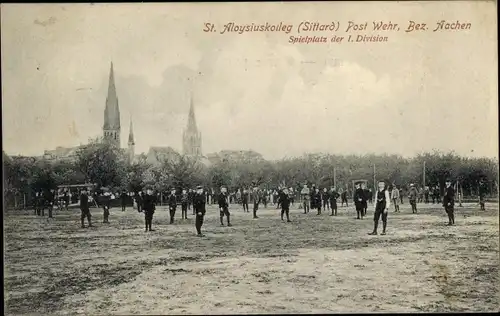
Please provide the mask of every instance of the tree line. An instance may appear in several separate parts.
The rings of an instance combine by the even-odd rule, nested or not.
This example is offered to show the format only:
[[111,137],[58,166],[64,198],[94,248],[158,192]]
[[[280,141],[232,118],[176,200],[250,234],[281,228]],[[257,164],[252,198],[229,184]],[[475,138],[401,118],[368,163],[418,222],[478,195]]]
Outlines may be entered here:
[[198,185],[216,189],[223,185],[227,186],[229,190],[234,190],[256,186],[272,189],[282,186],[298,188],[305,183],[314,184],[320,187],[329,187],[334,185],[338,188],[351,189],[353,180],[368,180],[368,187],[374,187],[374,181],[382,180],[406,188],[411,182],[418,187],[424,186],[424,165],[425,164],[425,185],[444,187],[444,182],[448,177],[459,183],[465,196],[476,196],[479,180],[486,182],[489,195],[497,196],[498,160],[488,158],[468,158],[459,156],[454,153],[433,152],[420,154],[412,158],[406,158],[396,155],[350,155],[308,154],[301,157],[285,158],[273,161],[246,159],[233,160],[227,159],[206,166],[193,158],[177,154],[167,158],[158,157],[160,163],[153,165],[148,163],[145,155],[141,155],[135,162],[129,163],[126,153],[97,138],[78,150],[75,161],[58,161],[52,162],[41,159],[14,156],[4,160],[4,199],[11,204],[16,197],[31,200],[35,192],[54,189],[59,185],[91,183],[99,187],[104,186],[116,191],[126,190],[130,192],[136,192],[147,187],[164,192],[168,191],[172,188],[193,188]]

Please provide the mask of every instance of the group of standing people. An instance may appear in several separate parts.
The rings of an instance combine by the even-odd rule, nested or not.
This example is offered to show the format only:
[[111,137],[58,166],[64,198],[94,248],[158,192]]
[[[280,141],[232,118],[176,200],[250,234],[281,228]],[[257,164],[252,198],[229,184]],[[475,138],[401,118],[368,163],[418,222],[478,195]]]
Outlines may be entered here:
[[56,201],[56,193],[53,189],[51,190],[43,191],[39,191],[35,193],[34,204],[35,215],[44,217],[46,208],[48,212],[48,219],[53,218],[53,211]]
[[[376,235],[378,230],[378,223],[382,218],[383,228],[382,235],[386,234],[388,211],[392,202],[395,212],[399,212],[399,205],[402,200],[402,190],[393,184],[391,189],[387,189],[385,181],[379,181],[377,190],[374,195],[371,190],[367,189],[365,182],[356,182],[353,197],[358,220],[366,216],[369,202],[374,204],[374,230],[369,234]],[[180,206],[182,213],[182,219],[188,219],[188,210],[192,208],[192,214],[196,216],[195,221],[195,227],[198,236],[202,236],[201,230],[206,212],[206,205],[209,201],[203,187],[199,186],[194,190],[183,189],[180,195],[173,188],[167,198],[170,220],[170,224],[174,224],[177,207]],[[333,186],[329,189],[325,188],[321,190],[313,184],[310,189],[306,183],[300,191],[300,198],[302,202],[300,206],[306,215],[311,210],[317,210],[317,215],[321,215],[322,208],[331,210],[330,216],[337,216],[337,200],[342,197]],[[90,204],[94,199],[103,209],[103,223],[109,223],[109,210],[112,197],[110,192],[95,193],[91,196],[87,190],[82,190],[80,198],[81,218],[81,226],[85,227],[84,222],[87,218],[88,225],[92,227],[90,209]],[[158,198],[151,188],[133,195],[138,212],[143,212],[145,216],[145,231],[152,231],[152,221],[156,208]],[[249,212],[249,201],[253,202],[253,218],[258,219],[257,213],[260,204],[264,204],[266,193],[255,186],[252,190],[244,189],[238,197],[244,212]],[[273,200],[281,210],[281,220],[290,222],[290,206],[294,204],[294,189],[283,187],[276,190],[276,196]],[[227,188],[223,186],[218,194],[211,192],[212,202],[218,204],[220,213],[220,223],[223,227],[225,218],[227,222],[227,226],[231,226],[231,215],[229,209],[232,200]],[[449,225],[454,225],[455,221],[454,211],[455,191],[451,185],[451,181],[446,180],[444,194],[442,198],[442,204],[449,219]],[[415,188],[414,184],[410,184],[407,196],[413,213],[417,213],[417,205],[419,201],[419,191]],[[484,201],[485,189],[480,189],[480,201],[481,209],[484,209]],[[44,205],[55,199],[44,195]],[[123,199],[127,195],[125,191],[122,195],[122,210],[125,210]],[[37,206],[36,210],[37,214],[43,211],[43,207]],[[51,193],[54,198],[55,194],[52,189]]]

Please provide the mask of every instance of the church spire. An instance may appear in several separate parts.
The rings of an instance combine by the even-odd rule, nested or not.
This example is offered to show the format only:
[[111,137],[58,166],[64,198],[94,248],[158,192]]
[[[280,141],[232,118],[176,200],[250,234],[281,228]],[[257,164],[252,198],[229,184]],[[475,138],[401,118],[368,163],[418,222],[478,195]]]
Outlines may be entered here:
[[104,138],[120,146],[120,115],[118,97],[117,97],[114,74],[113,62],[111,62],[110,68],[108,88],[108,92],[106,102],[104,114],[104,124],[103,126]]
[[133,131],[133,127],[132,118],[130,120],[130,126],[128,144],[128,153],[129,163],[134,163],[135,159],[135,144]]
[[105,114],[104,119],[104,129],[120,129],[120,114],[118,100],[116,90],[114,75],[113,63],[111,62],[108,87],[108,92],[106,100]]
[[183,134],[183,148],[184,154],[192,156],[202,156],[201,147],[202,140],[201,138],[201,134],[198,130],[196,123],[196,119],[195,117],[193,97],[191,95],[190,102],[190,106],[188,120],[188,124],[186,129]]
[[198,129],[197,128],[195,114],[194,109],[193,98],[191,95],[190,102],[190,107],[188,119],[188,123],[187,130],[194,133],[197,133]]
[[129,136],[128,143],[133,145],[135,144],[133,130],[133,126],[132,119],[130,119],[130,121]]

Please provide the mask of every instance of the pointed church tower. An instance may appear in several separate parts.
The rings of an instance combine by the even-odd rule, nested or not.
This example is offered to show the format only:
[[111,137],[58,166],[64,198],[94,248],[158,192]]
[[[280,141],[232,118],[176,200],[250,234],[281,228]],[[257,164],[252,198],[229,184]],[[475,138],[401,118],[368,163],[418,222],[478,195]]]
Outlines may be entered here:
[[135,154],[135,144],[133,132],[133,128],[132,119],[130,121],[130,126],[128,142],[128,149],[129,159],[129,163],[133,163],[134,162]]
[[120,125],[120,114],[118,101],[115,84],[114,76],[113,63],[111,62],[110,72],[109,76],[108,93],[106,100],[106,104],[104,114],[104,119],[103,132],[105,141],[109,142],[120,148],[121,144],[120,133],[121,128]]
[[189,113],[187,129],[183,132],[183,151],[185,155],[196,156],[202,156],[201,149],[201,145],[202,141],[201,136],[201,132],[199,132],[197,128],[194,109],[193,100],[192,96],[191,96]]

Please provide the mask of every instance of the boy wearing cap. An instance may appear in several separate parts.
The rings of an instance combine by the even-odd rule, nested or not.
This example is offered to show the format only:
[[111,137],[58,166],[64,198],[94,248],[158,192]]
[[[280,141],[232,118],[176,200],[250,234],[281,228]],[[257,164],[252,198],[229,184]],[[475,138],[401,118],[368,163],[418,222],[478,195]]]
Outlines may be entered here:
[[325,211],[330,209],[330,193],[326,187],[323,190],[322,196],[321,196],[323,204],[323,208]]
[[310,192],[310,209],[312,210],[316,209],[316,187],[314,183],[311,187]]
[[445,185],[445,190],[443,198],[443,207],[444,207],[449,219],[449,221],[448,225],[450,226],[455,224],[454,219],[454,197],[455,193],[450,180],[446,180]]
[[373,232],[369,233],[369,235],[377,235],[377,230],[380,217],[382,215],[383,227],[383,231],[381,235],[385,235],[386,233],[387,220],[388,214],[388,210],[390,206],[390,196],[388,191],[386,190],[384,181],[379,181],[378,185],[378,189],[375,194],[375,200],[374,223],[374,228]]
[[103,223],[109,223],[109,217],[110,213],[109,211],[111,200],[111,194],[108,190],[101,195],[101,202],[103,209]]
[[177,205],[176,191],[175,189],[171,189],[170,196],[169,194],[168,201],[170,217],[170,224],[173,224]]
[[417,202],[418,194],[417,190],[414,185],[415,184],[410,184],[410,188],[408,196],[410,205],[411,205],[412,209],[412,213],[417,213]]
[[343,206],[345,201],[346,207],[348,207],[348,201],[347,196],[348,194],[347,189],[344,189],[342,193],[341,194],[341,206]]
[[314,203],[317,210],[317,215],[321,215],[321,210],[322,206],[321,195],[319,188],[316,188],[315,191],[314,198],[315,202]]
[[393,189],[391,194],[391,198],[393,202],[395,210],[395,212],[399,212],[399,191],[396,186],[395,184],[393,187]]
[[120,196],[121,205],[122,211],[123,213],[126,209],[126,205],[128,197],[128,195],[126,191],[127,190],[123,190]]
[[154,231],[152,228],[152,222],[153,216],[155,209],[156,203],[156,199],[151,189],[146,189],[146,193],[143,197],[143,209],[145,216],[145,220],[146,230],[144,231]]
[[289,194],[290,194],[289,190],[285,187],[284,189],[280,191],[279,198],[279,200],[281,208],[281,218],[282,222],[284,219],[283,217],[286,213],[287,222],[291,222],[289,216],[289,209],[291,201]]
[[225,187],[221,187],[221,192],[218,197],[218,202],[220,213],[220,220],[221,226],[224,226],[223,219],[225,215],[227,218],[227,222],[229,227],[233,225],[230,224],[230,215],[228,207],[229,207],[227,190]]
[[187,218],[188,202],[188,194],[186,189],[183,189],[182,192],[181,201],[182,219],[189,219]]
[[362,216],[365,217],[366,217],[367,212],[367,208],[369,196],[368,196],[370,192],[369,191],[366,187],[366,183],[362,182],[361,185],[361,189],[363,190],[363,194],[364,198],[363,205]]
[[480,180],[479,185],[479,198],[480,210],[485,210],[485,198],[487,190],[487,188],[484,181],[482,180]]
[[136,203],[138,212],[142,212],[143,200],[143,195],[141,191],[139,191],[135,196]]
[[245,212],[249,212],[248,202],[249,200],[249,193],[247,189],[243,189],[243,191],[241,197],[241,202],[243,207],[243,211]]
[[89,206],[89,198],[85,189],[84,188],[81,192],[80,200],[81,218],[81,227],[85,229],[84,219],[87,218],[88,222],[88,226],[91,227],[91,216]]
[[256,219],[258,218],[257,213],[258,208],[260,201],[260,194],[258,187],[254,187],[253,194],[254,207],[253,208],[253,218]]
[[204,218],[206,211],[206,199],[203,190],[204,189],[200,186],[197,187],[197,192],[194,194],[193,199],[193,209],[194,209],[196,213],[195,225],[197,232],[197,237],[201,237],[205,236],[201,233],[201,228],[203,224]]
[[308,184],[304,184],[302,189],[300,193],[301,193],[302,200],[304,212],[304,214],[307,214],[309,212],[310,204],[310,191],[307,185]]
[[364,214],[364,209],[366,201],[365,194],[364,196],[364,191],[361,187],[361,183],[357,182],[359,183],[354,184],[356,189],[354,195],[354,201],[357,214],[357,219],[362,219]]
[[336,190],[335,187],[332,187],[329,196],[330,200],[330,204],[331,212],[330,216],[337,216],[337,200],[339,196],[339,195]]

